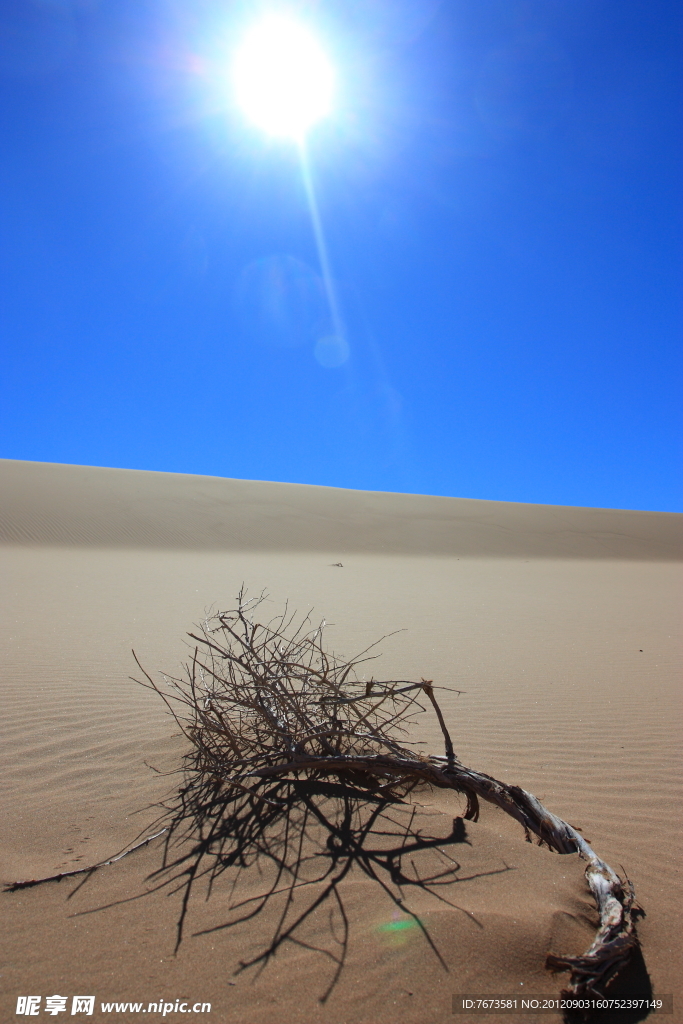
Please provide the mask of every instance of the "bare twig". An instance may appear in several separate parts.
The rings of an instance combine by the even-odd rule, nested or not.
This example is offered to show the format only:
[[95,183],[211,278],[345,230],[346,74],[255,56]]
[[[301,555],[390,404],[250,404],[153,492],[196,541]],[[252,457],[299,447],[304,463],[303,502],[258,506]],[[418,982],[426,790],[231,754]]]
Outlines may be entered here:
[[[569,995],[600,994],[637,948],[631,884],[600,859],[577,829],[547,810],[533,794],[465,766],[458,760],[431,680],[358,680],[357,668],[373,656],[370,647],[350,661],[337,658],[323,648],[324,622],[315,628],[307,618],[297,624],[288,609],[264,625],[253,618],[265,595],[250,600],[242,589],[235,610],[216,614],[191,634],[192,656],[184,678],[166,679],[170,694],[145,671],[143,685],[158,692],[192,746],[184,760],[185,782],[167,813],[167,827],[115,858],[87,868],[8,886],[12,890],[97,870],[165,833],[164,858],[158,874],[184,893],[177,942],[181,941],[191,891],[199,878],[207,874],[210,888],[222,872],[232,867],[240,870],[266,858],[275,870],[271,887],[252,904],[235,903],[236,916],[223,927],[231,927],[258,914],[267,900],[282,892],[288,893],[273,942],[250,963],[264,966],[284,941],[307,945],[297,936],[300,927],[323,900],[331,897],[340,910],[342,951],[320,950],[335,961],[337,979],[345,958],[348,926],[338,888],[353,862],[384,888],[399,907],[406,908],[380,872],[388,872],[394,888],[416,883],[431,891],[443,874],[407,876],[400,866],[401,853],[373,850],[368,845],[373,826],[418,785],[455,790],[467,798],[465,821],[478,819],[480,798],[497,806],[521,823],[526,835],[560,854],[577,853],[587,862],[586,877],[601,917],[592,946],[580,958],[550,954],[546,964],[555,971],[570,971]],[[414,716],[426,710],[418,699],[424,694],[431,703],[444,738],[445,756],[424,754],[407,738]],[[311,904],[292,917],[295,889],[323,885]],[[329,833],[323,848],[306,854],[306,840],[314,821]],[[401,850],[429,847],[409,823]],[[322,874],[307,877],[310,866],[323,864]],[[180,840],[191,840],[174,855],[170,847]],[[458,837],[435,839],[438,848]]]
[[59,882],[63,879],[83,874],[92,874],[102,867],[109,866],[121,860],[125,857],[148,844],[168,831],[168,828],[164,828],[113,857],[90,866],[35,879],[13,882],[6,885],[3,891],[10,892],[32,887],[45,883],[55,881]]

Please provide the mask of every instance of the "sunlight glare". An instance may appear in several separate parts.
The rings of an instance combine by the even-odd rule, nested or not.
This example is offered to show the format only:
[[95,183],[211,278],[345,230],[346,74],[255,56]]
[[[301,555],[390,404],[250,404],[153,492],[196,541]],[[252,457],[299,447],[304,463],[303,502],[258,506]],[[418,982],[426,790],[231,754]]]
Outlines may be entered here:
[[300,140],[314,123],[328,114],[331,108],[333,87],[333,70],[325,54],[312,34],[302,25],[285,18],[272,16],[259,23],[246,36],[236,56],[234,71],[237,100],[242,109],[259,127],[273,135],[286,136]]

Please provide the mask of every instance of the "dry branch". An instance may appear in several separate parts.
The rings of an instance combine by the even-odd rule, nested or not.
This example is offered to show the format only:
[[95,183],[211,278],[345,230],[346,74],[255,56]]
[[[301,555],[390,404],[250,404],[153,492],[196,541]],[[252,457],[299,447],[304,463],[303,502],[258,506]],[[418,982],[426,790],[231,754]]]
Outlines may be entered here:
[[157,832],[148,836],[114,856],[104,861],[101,861],[89,866],[38,878],[8,883],[3,891],[11,892],[32,887],[49,882],[55,881],[59,882],[63,879],[85,874],[92,874],[101,868],[118,862],[130,854],[146,846],[155,839],[166,833],[167,828],[163,828]]
[[[369,649],[350,661],[339,660],[325,651],[322,642],[323,626],[312,628],[307,620],[297,626],[288,612],[266,624],[255,622],[254,612],[264,597],[250,600],[241,591],[235,611],[218,614],[190,637],[196,644],[186,680],[173,679],[173,692],[163,694],[194,747],[188,761],[190,785],[211,779],[221,801],[236,793],[249,793],[254,814],[264,802],[278,803],[268,785],[280,780],[319,780],[331,777],[366,794],[400,800],[419,783],[456,791],[467,796],[466,819],[477,820],[479,798],[496,805],[523,825],[528,840],[533,833],[540,843],[561,854],[577,852],[587,862],[586,877],[600,916],[600,925],[591,947],[581,957],[548,956],[550,969],[570,972],[569,994],[599,994],[629,959],[637,945],[633,917],[634,889],[602,860],[575,828],[549,811],[531,793],[464,766],[457,757],[431,682],[359,680],[355,670],[371,657]],[[407,738],[410,720],[424,709],[418,698],[425,697],[431,702],[444,737],[445,756],[425,755],[415,750]],[[161,692],[148,675],[146,684]]]
[[[357,668],[372,658],[371,647],[348,662],[326,652],[322,642],[324,623],[315,628],[287,612],[263,625],[253,617],[264,596],[251,600],[241,591],[236,610],[216,615],[191,635],[193,650],[184,678],[165,679],[169,687],[161,688],[143,668],[144,684],[162,697],[192,746],[185,758],[185,781],[174,804],[167,808],[164,863],[157,874],[184,891],[178,944],[193,885],[206,872],[211,885],[224,870],[268,857],[276,869],[274,883],[258,905],[224,927],[252,917],[273,894],[290,893],[271,946],[251,963],[265,963],[283,941],[296,941],[296,929],[328,895],[337,901],[344,937],[349,929],[338,887],[354,861],[389,893],[380,871],[389,872],[392,882],[435,886],[434,879],[407,878],[400,865],[406,849],[432,847],[408,823],[400,850],[368,850],[367,838],[376,822],[418,785],[455,790],[467,798],[466,820],[478,819],[480,798],[497,806],[521,823],[526,835],[560,854],[577,852],[587,863],[585,874],[601,919],[594,941],[582,957],[547,956],[550,969],[570,972],[567,995],[599,995],[629,960],[638,945],[634,924],[634,889],[601,860],[575,828],[549,811],[531,793],[464,766],[457,757],[431,681],[357,679]],[[288,920],[294,888],[310,884],[305,866],[322,858],[304,855],[304,839],[312,821],[328,829],[325,871],[314,880],[324,885],[321,894],[293,921]],[[424,697],[432,705],[444,738],[445,756],[423,754],[407,739],[413,718],[425,710]],[[338,800],[336,818],[311,796],[315,793]],[[191,838],[191,849],[172,859],[171,843]],[[338,955],[322,950],[337,963],[334,984],[344,963],[346,938]]]

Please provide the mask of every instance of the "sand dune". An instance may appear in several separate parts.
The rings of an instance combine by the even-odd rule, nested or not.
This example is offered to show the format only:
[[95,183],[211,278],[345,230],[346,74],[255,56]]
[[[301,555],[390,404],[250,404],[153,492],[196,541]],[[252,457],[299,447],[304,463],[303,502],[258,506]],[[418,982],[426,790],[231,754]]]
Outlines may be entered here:
[[4,495],[0,515],[0,542],[204,550],[329,551],[446,556],[613,558],[655,560],[683,559],[683,541],[679,516],[671,513],[565,507],[359,491],[302,485],[75,466],[42,464],[4,460],[0,464]]
[[[184,746],[160,702],[133,682],[132,647],[151,671],[175,672],[187,652],[182,636],[211,606],[231,607],[243,581],[254,593],[267,587],[274,613],[285,603],[328,620],[329,645],[348,655],[392,631],[373,670],[385,677],[430,678],[466,691],[444,703],[457,751],[463,762],[534,791],[553,810],[581,828],[605,858],[628,871],[647,914],[638,927],[653,991],[683,997],[679,935],[682,894],[678,861],[681,816],[680,645],[682,517],[660,513],[564,508],[387,494],[106,469],[5,462],[0,464],[3,587],[0,875],[8,880],[77,867],[111,854],[134,838],[155,815],[150,808],[175,782],[145,767],[175,768]],[[193,908],[193,925],[176,959],[172,955],[177,901],[160,893],[84,916],[72,916],[139,893],[159,851],[147,849],[96,875],[69,900],[73,882],[3,896],[2,1021],[14,1019],[16,995],[93,992],[101,1002],[193,996],[213,1002],[212,1020],[259,1022],[447,1021],[454,993],[558,992],[562,981],[543,971],[546,950],[578,952],[590,936],[591,905],[578,860],[531,847],[503,814],[489,809],[456,852],[462,867],[448,897],[460,910],[414,901],[446,963],[441,966],[418,929],[386,930],[393,908],[365,877],[351,877],[345,896],[351,930],[348,966],[325,1007],[317,1001],[330,970],[324,956],[293,946],[260,974],[232,974],[241,959],[267,937],[275,907],[248,926],[194,938],[190,933],[220,923],[229,899],[224,888]],[[445,837],[461,808],[456,798],[421,798],[429,827]],[[434,750],[441,747],[439,731],[426,721],[419,734]],[[323,913],[311,923],[311,937],[325,939],[328,919]],[[93,1020],[140,1019],[99,1013]]]

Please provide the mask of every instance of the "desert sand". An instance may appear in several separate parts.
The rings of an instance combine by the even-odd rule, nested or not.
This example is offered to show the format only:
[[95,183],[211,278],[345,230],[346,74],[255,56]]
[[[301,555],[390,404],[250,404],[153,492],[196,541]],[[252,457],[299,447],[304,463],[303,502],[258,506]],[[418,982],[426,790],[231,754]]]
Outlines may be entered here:
[[[637,924],[644,958],[627,987],[675,996],[672,1021],[683,1019],[681,952],[681,575],[683,516],[663,513],[573,508],[394,494],[171,474],[0,461],[0,539],[3,570],[0,878],[6,882],[66,871],[107,858],[149,831],[156,805],[178,786],[177,768],[186,743],[158,698],[129,679],[136,671],[132,648],[150,673],[176,674],[187,655],[186,632],[212,610],[231,608],[242,583],[254,594],[267,590],[274,615],[285,605],[327,621],[327,646],[349,656],[386,635],[371,671],[385,678],[426,679],[464,692],[441,697],[457,754],[465,764],[532,791],[554,812],[581,829],[602,857],[629,875],[646,915]],[[211,931],[228,920],[231,892],[227,875],[208,900],[194,899],[183,943],[173,955],[179,898],[164,891],[143,895],[160,860],[159,840],[91,876],[2,894],[1,1021],[14,1020],[18,995],[55,995],[72,996],[95,994],[94,1020],[141,1021],[139,1012],[102,1013],[101,1002],[210,1001],[211,1013],[195,1018],[244,1024],[382,1024],[476,1019],[450,1013],[454,994],[559,993],[565,978],[545,971],[546,952],[579,953],[591,942],[596,916],[577,855],[561,856],[524,842],[523,830],[501,812],[485,805],[480,822],[469,822],[449,852],[459,865],[439,902],[418,891],[407,899],[431,938],[400,914],[375,882],[355,870],[343,884],[350,933],[346,966],[325,1004],[320,1001],[331,979],[331,959],[305,946],[288,944],[263,971],[238,969],[267,943],[279,910],[274,902],[244,925]],[[455,794],[418,793],[420,828],[446,840],[465,805]],[[327,907],[308,924],[307,944],[334,944]],[[443,750],[438,725],[426,716],[417,733],[434,752]],[[258,893],[262,881],[255,870],[240,879],[241,898]],[[524,1014],[479,1020],[538,1019]]]

